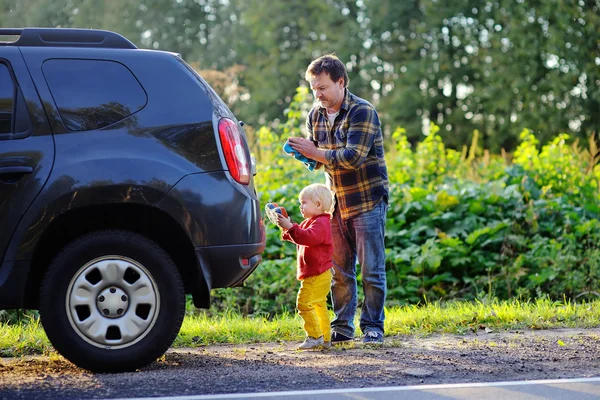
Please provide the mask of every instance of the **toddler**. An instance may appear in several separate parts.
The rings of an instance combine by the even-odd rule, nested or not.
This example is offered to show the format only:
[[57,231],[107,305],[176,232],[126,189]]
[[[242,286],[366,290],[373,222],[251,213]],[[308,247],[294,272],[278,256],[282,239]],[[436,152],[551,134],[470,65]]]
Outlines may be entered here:
[[331,270],[332,266],[332,243],[330,221],[333,203],[332,192],[324,184],[313,184],[304,188],[299,194],[300,210],[304,219],[300,224],[292,223],[291,219],[277,213],[278,225],[282,230],[282,238],[297,245],[297,278],[301,283],[297,298],[297,310],[303,321],[303,325],[306,335],[306,339],[298,348],[304,350],[326,348],[330,346],[331,337],[330,320],[327,308],[327,297],[330,291],[332,278]]

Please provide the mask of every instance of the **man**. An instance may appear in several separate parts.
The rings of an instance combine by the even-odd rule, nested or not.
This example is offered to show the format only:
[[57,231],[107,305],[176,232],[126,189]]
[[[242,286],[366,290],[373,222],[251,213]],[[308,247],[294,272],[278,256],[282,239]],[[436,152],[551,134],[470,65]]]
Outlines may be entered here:
[[344,64],[334,55],[325,55],[313,61],[306,70],[306,78],[318,103],[310,112],[307,118],[308,139],[300,138],[289,138],[290,145],[296,151],[324,165],[328,186],[334,194],[336,205],[331,223],[333,250],[333,267],[332,300],[335,317],[332,323],[332,345],[354,340],[354,318],[357,307],[356,259],[360,263],[364,296],[360,320],[360,328],[364,335],[364,344],[383,344],[384,324],[384,305],[386,293],[385,252],[384,238],[388,196],[388,176],[384,156],[383,139],[377,112],[371,104],[347,91],[348,77]]

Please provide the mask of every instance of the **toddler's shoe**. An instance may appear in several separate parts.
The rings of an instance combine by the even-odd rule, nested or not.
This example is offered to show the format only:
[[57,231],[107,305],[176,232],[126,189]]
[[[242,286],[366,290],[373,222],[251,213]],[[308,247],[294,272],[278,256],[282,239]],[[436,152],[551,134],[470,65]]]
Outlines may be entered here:
[[298,349],[301,350],[313,350],[326,348],[325,347],[323,335],[318,338],[313,338],[309,336],[310,337],[307,337],[303,343],[299,345]]
[[270,202],[265,205],[265,211],[266,215],[271,222],[276,225],[278,224],[278,214],[282,215],[286,218],[288,218],[288,216],[287,212],[284,207],[278,206],[277,203],[272,203]]
[[315,160],[308,158],[294,150],[289,143],[289,141],[286,141],[283,147],[284,152],[288,154],[294,154],[294,158],[298,160],[304,164],[310,171],[313,171],[316,167],[317,163]]

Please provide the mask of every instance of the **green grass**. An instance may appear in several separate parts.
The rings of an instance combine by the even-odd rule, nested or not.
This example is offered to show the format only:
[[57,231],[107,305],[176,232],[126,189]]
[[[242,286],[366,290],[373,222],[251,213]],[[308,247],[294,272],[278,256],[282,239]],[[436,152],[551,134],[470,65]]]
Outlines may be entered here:
[[[518,301],[485,303],[454,302],[450,303],[431,303],[387,309],[385,322],[386,336],[407,335],[425,336],[436,333],[462,334],[487,328],[495,331],[514,330],[566,328],[588,328],[600,326],[600,301],[578,303],[568,302],[554,302],[547,300],[540,300],[535,302],[522,302]],[[228,343],[235,344],[299,340],[303,338],[300,319],[297,315],[284,314],[271,319],[260,317],[244,317],[232,312],[210,317],[206,312],[194,312],[187,316],[173,347],[193,347],[219,343]],[[37,318],[22,319],[18,324],[0,324],[0,356],[19,356],[28,354],[51,353],[52,349]]]
[[40,318],[33,318],[28,322],[21,322],[17,324],[8,325],[0,322],[0,356],[5,357],[44,353],[53,350],[38,319]]
[[596,327],[600,325],[600,301],[579,303],[565,302],[554,302],[547,300],[539,300],[535,302],[521,302],[516,300],[508,302],[479,303],[455,302],[442,304],[438,303],[429,303],[423,306],[406,306],[390,310],[386,315],[386,335],[426,335],[434,333],[449,333],[460,334],[487,328],[494,330],[571,328],[585,328]]
[[219,316],[209,316],[203,313],[186,317],[174,345],[183,347],[221,343],[231,343],[235,344],[244,343],[272,342],[280,340],[295,340],[300,338],[302,333],[299,316],[284,314],[271,319],[260,317],[244,317],[238,314],[230,312]]

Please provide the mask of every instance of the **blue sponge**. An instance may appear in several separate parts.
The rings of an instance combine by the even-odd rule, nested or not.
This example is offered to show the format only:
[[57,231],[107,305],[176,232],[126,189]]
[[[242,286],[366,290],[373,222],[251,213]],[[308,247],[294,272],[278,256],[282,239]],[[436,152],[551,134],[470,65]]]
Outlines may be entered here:
[[289,143],[289,139],[288,141],[286,141],[283,147],[284,152],[288,154],[294,154],[294,158],[298,160],[304,164],[311,171],[313,171],[316,167],[318,162],[305,156],[293,149]]

